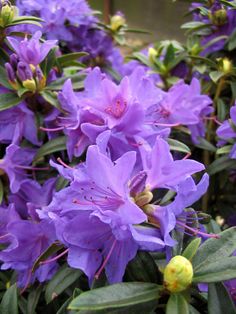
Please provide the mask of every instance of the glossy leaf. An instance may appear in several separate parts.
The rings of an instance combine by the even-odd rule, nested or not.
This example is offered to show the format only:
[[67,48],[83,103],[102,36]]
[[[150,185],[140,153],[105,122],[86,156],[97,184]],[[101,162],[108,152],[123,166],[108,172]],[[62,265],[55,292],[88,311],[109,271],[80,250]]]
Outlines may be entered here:
[[3,314],[18,314],[18,307],[17,292],[17,288],[16,284],[14,284],[7,289],[3,296],[0,306],[0,313]]
[[170,149],[174,151],[177,151],[182,152],[187,154],[192,152],[191,151],[188,146],[181,142],[177,140],[168,138],[168,140],[167,140],[170,146]]
[[188,304],[183,295],[179,294],[172,294],[169,299],[167,303],[166,312],[166,314],[189,314],[189,309]]
[[224,170],[228,169],[232,167],[236,168],[236,163],[235,159],[231,159],[227,156],[223,156],[215,160],[208,166],[207,171],[209,175],[212,175]]
[[51,302],[51,301],[57,297],[66,289],[70,286],[81,276],[82,272],[82,271],[71,268],[65,266],[58,270],[57,272],[49,282],[46,287],[45,294],[45,298],[47,303]]
[[36,161],[47,155],[51,154],[55,152],[62,151],[66,149],[66,138],[65,136],[61,136],[47,142],[43,145],[40,148],[37,152],[37,153],[34,159]]
[[2,111],[13,107],[17,105],[22,102],[22,99],[17,96],[16,94],[12,93],[3,93],[5,94],[1,94],[0,101],[0,111]]
[[201,239],[199,238],[195,238],[197,239],[192,240],[185,249],[182,254],[182,256],[183,256],[189,260],[193,260],[192,259],[195,255],[196,254],[199,247],[201,243]]
[[157,300],[161,293],[162,287],[152,283],[142,283],[138,282],[136,283],[121,283],[115,284],[110,286],[92,290],[87,292],[83,293],[72,301],[69,306],[69,309],[76,310],[87,310],[94,311],[102,309],[114,308],[118,308],[142,303],[154,300]]

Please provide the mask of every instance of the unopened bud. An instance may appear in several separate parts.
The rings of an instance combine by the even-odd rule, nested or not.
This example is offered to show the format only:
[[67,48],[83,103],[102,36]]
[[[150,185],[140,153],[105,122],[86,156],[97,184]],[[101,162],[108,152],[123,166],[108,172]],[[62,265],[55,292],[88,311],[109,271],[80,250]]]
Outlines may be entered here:
[[220,59],[216,59],[218,60],[219,70],[226,74],[230,73],[232,71],[233,65],[232,67],[232,62],[227,58],[218,58]]
[[12,22],[14,18],[15,12],[14,7],[6,1],[2,1],[1,3],[0,18],[0,26],[3,27],[4,27]]
[[154,62],[156,58],[158,55],[157,51],[153,47],[149,47],[148,52],[148,57],[151,62]]
[[110,26],[112,30],[113,31],[115,32],[116,31],[121,27],[125,25],[126,21],[123,15],[119,13],[117,13],[117,14],[111,17]]
[[211,12],[209,17],[213,24],[217,26],[221,26],[227,23],[227,11],[224,7],[217,3],[212,6]]
[[152,192],[148,190],[144,190],[144,191],[140,193],[135,196],[135,202],[137,206],[142,207],[145,205],[149,204],[153,198],[153,196]]
[[36,84],[34,79],[30,79],[23,81],[22,84],[24,87],[30,91],[35,92],[37,88],[36,85]]
[[167,265],[164,271],[164,285],[166,289],[173,293],[180,292],[184,290],[191,284],[193,276],[193,268],[191,263],[189,260],[182,256],[174,256]]

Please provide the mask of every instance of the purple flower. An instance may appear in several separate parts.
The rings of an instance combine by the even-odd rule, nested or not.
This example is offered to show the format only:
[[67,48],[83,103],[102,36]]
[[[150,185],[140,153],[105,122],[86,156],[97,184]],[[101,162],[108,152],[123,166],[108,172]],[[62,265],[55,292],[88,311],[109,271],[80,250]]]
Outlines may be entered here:
[[[219,147],[220,146],[224,145],[227,140],[234,139],[236,138],[236,132],[234,127],[236,124],[236,103],[230,110],[230,116],[231,120],[228,120],[224,121],[222,125],[217,129],[216,133],[219,138],[222,139],[222,140],[218,142]],[[230,152],[229,156],[234,159],[236,158],[236,144],[234,144]]]
[[174,85],[165,95],[161,100],[154,105],[149,108],[147,112],[147,119],[152,123],[161,126],[161,125],[168,126],[177,126],[182,124],[188,126],[192,132],[192,136],[193,140],[197,141],[197,137],[204,135],[204,125],[203,118],[207,115],[213,111],[212,106],[211,108],[212,101],[209,97],[205,95],[201,95],[201,91],[200,82],[195,78],[193,78],[190,85],[186,84],[182,81]]
[[32,37],[33,38],[29,39],[25,38],[24,40],[20,41],[19,41],[12,37],[7,37],[8,40],[10,44],[18,56],[20,60],[20,61],[24,62],[29,65],[31,64],[32,65],[36,66],[38,65],[44,60],[51,49],[54,48],[57,42],[56,40],[48,40],[43,43],[40,43],[40,39],[42,35],[41,31],[37,31]]
[[19,191],[22,181],[27,178],[27,175],[26,170],[30,168],[29,166],[31,163],[33,159],[35,152],[34,150],[25,148],[23,149],[14,144],[10,144],[6,149],[6,153],[3,159],[0,160],[0,166],[1,174],[2,174],[6,173],[8,177],[10,184],[10,189],[12,193],[15,193]]

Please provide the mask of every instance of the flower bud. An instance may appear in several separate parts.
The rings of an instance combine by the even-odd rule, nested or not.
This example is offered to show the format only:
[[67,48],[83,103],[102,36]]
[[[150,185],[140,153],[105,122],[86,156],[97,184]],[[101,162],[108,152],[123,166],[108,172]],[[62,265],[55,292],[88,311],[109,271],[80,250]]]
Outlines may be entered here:
[[232,64],[232,63],[229,59],[225,57],[226,58],[221,58],[217,59],[219,68],[220,72],[221,71],[225,74],[227,74],[231,72],[233,67]]
[[14,18],[15,12],[14,8],[11,4],[6,1],[1,1],[0,16],[0,25],[1,27],[5,27],[7,25],[11,23]]
[[153,47],[149,47],[148,52],[148,57],[151,62],[155,62],[155,60],[158,55],[157,51]]
[[30,79],[23,81],[22,84],[24,87],[30,91],[35,92],[37,88],[36,85],[36,84],[34,79]]
[[20,80],[21,81],[30,80],[34,77],[33,76],[30,66],[27,63],[20,61],[17,66],[17,73],[18,77]]
[[192,265],[189,260],[182,256],[174,256],[167,265],[164,271],[164,285],[166,289],[173,293],[180,292],[184,290],[191,284],[193,276],[193,270]]
[[116,31],[121,27],[125,25],[126,21],[123,15],[124,14],[118,13],[111,17],[110,25],[111,29],[111,30],[115,32]]
[[215,2],[212,6],[210,14],[210,19],[214,25],[219,26],[223,25],[227,23],[227,11],[219,2]]

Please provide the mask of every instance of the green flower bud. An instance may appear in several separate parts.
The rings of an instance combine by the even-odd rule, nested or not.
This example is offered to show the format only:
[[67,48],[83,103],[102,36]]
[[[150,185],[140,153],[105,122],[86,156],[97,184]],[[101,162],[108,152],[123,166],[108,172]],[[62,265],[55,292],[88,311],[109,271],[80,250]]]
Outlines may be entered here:
[[110,25],[111,29],[111,30],[115,32],[116,31],[121,27],[125,25],[126,21],[124,17],[122,15],[118,14],[111,17]]
[[154,63],[157,56],[158,56],[158,52],[153,47],[149,47],[148,52],[148,57],[150,61]]
[[232,67],[232,63],[228,58],[224,57],[226,58],[219,58],[217,59],[218,63],[219,70],[226,74],[230,73],[232,71],[233,65]]
[[227,21],[227,11],[223,8],[220,9],[215,11],[210,14],[210,19],[214,25],[220,26],[224,25]]
[[193,276],[193,269],[192,265],[189,260],[182,256],[174,256],[167,265],[164,271],[164,285],[166,289],[173,293],[180,292],[184,290],[191,284]]
[[0,26],[3,27],[4,27],[9,24],[13,21],[15,15],[15,11],[14,6],[12,6],[9,4],[2,1],[1,0],[2,4],[1,2],[0,19]]
[[30,91],[35,92],[37,88],[36,85],[36,84],[34,79],[30,79],[23,81],[22,84],[24,87]]

